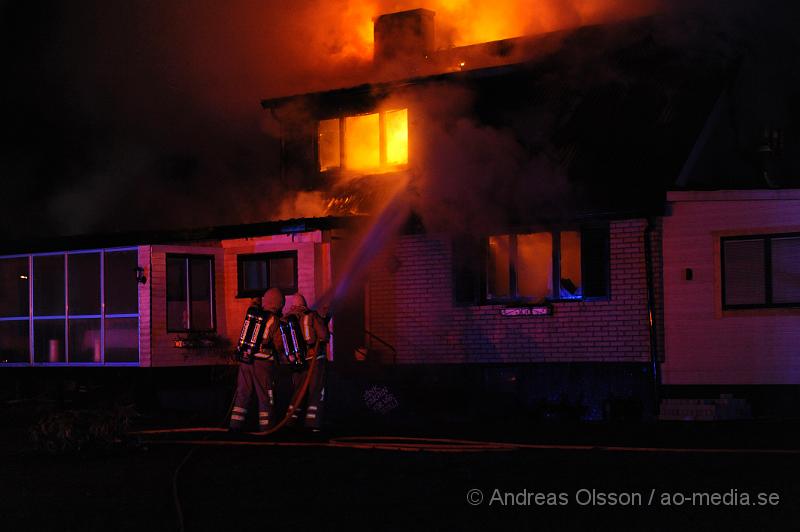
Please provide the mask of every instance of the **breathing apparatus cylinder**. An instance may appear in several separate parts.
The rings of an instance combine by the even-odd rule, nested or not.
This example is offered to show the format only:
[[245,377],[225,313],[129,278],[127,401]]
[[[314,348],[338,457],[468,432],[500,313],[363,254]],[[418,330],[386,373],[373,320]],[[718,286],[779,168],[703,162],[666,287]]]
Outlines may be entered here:
[[248,308],[237,345],[236,350],[236,357],[241,362],[249,364],[253,363],[255,353],[259,352],[263,338],[265,328],[267,321],[267,314],[260,308],[256,306],[252,306]]
[[283,347],[283,351],[287,361],[293,369],[300,371],[305,368],[306,362],[306,345],[299,333],[299,324],[296,316],[289,316],[281,321],[279,326]]

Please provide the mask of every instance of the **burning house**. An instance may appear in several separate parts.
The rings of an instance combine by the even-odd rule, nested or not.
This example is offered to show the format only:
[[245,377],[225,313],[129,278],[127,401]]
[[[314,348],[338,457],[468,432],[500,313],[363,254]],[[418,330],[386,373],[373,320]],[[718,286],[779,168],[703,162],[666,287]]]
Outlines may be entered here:
[[[473,404],[488,396],[529,408],[565,405],[578,417],[592,419],[653,411],[661,381],[671,384],[738,384],[718,372],[746,370],[740,363],[701,370],[694,353],[706,324],[678,310],[692,304],[710,322],[747,307],[747,312],[797,305],[792,291],[748,292],[739,270],[759,262],[767,280],[797,284],[797,272],[790,267],[770,276],[768,264],[791,264],[799,220],[728,223],[710,230],[716,241],[701,260],[681,261],[685,241],[704,246],[695,220],[717,196],[675,193],[665,200],[696,156],[709,118],[737,67],[735,49],[708,38],[698,45],[701,28],[679,18],[650,17],[462,47],[436,49],[434,12],[420,9],[384,15],[375,19],[375,77],[367,84],[262,101],[262,106],[281,131],[281,177],[296,183],[315,206],[314,217],[196,231],[6,245],[0,260],[0,362],[4,366],[107,366],[172,367],[226,364],[250,296],[273,286],[333,310],[331,352],[342,384],[367,365],[412,395],[413,382],[453,391]],[[795,340],[796,317],[776,317],[759,335],[781,330],[784,344]],[[714,283],[713,264],[726,265],[726,280]],[[712,297],[724,302],[713,311],[702,306]],[[714,335],[742,327],[735,318]],[[763,249],[773,250],[764,263],[752,258]],[[720,356],[742,359],[731,350]],[[743,238],[757,228],[757,239]]]

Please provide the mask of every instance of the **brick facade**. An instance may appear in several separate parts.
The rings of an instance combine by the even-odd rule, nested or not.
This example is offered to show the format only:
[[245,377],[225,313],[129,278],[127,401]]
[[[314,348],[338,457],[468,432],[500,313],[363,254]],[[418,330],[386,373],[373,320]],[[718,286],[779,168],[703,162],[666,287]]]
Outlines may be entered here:
[[[608,300],[592,301],[556,302],[552,316],[525,316],[505,317],[500,315],[501,305],[456,306],[453,301],[452,268],[452,245],[445,235],[409,235],[401,237],[395,245],[383,251],[371,268],[367,291],[367,329],[396,348],[398,363],[509,363],[532,362],[647,362],[650,356],[644,236],[647,220],[637,219],[610,223],[610,296]],[[661,258],[655,254],[653,264],[654,276],[661,276]],[[653,233],[653,249],[660,249],[660,230],[658,225]],[[659,323],[663,305],[657,304],[655,316]],[[370,347],[381,353],[381,346],[374,341]]]

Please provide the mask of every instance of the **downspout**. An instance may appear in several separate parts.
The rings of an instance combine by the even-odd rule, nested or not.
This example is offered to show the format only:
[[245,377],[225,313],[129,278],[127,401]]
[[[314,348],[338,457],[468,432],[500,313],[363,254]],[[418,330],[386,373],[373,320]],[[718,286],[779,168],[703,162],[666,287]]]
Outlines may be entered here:
[[658,345],[657,326],[655,312],[655,290],[653,270],[652,243],[652,233],[655,228],[655,224],[652,217],[648,217],[644,235],[644,245],[646,272],[647,294],[647,308],[649,329],[650,347],[650,358],[653,392],[654,406],[656,414],[660,400],[660,392],[661,378],[660,363],[658,353]]

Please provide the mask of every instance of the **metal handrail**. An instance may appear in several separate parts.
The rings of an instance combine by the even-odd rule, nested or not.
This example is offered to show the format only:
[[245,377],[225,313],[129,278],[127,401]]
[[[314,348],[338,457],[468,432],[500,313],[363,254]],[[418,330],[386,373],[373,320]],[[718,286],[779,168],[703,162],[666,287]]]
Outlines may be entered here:
[[371,338],[377,340],[381,344],[388,348],[392,353],[392,361],[393,365],[396,365],[397,355],[397,351],[395,347],[380,337],[376,335],[370,331],[365,329],[363,332]]

